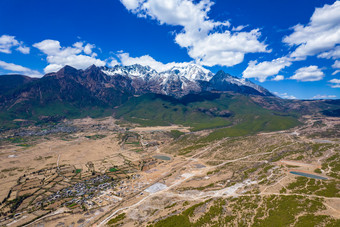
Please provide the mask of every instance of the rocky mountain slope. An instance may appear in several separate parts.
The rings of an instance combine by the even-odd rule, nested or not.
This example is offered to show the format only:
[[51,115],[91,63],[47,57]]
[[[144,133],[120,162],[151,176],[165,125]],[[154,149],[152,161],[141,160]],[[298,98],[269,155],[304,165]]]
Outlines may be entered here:
[[[151,68],[139,65],[125,66],[116,66],[112,68],[92,66],[84,70],[80,70],[67,66],[54,73],[50,73],[39,79],[33,79],[23,76],[0,76],[0,80],[13,79],[11,85],[0,87],[0,115],[4,128],[13,126],[14,122],[21,122],[28,119],[37,122],[47,119],[77,118],[89,116],[94,117],[115,114],[119,117],[145,124],[170,124],[174,123],[183,124],[188,121],[196,124],[205,120],[204,126],[197,126],[197,128],[208,128],[229,125],[229,117],[233,116],[235,121],[245,119],[254,109],[258,109],[258,113],[266,113],[267,120],[272,115],[292,112],[297,113],[317,113],[323,110],[338,111],[339,106],[321,101],[308,102],[283,100],[275,96],[266,89],[247,80],[238,78],[221,71],[215,74],[199,66],[192,64],[188,64],[180,67],[174,67],[161,73]],[[263,108],[271,112],[263,112]],[[18,118],[21,121],[13,121]],[[224,93],[228,94],[219,96]]]
[[120,75],[132,80],[131,84],[137,94],[145,92],[168,95],[179,98],[192,93],[199,93],[205,91],[229,91],[240,92],[246,94],[250,94],[268,96],[273,96],[270,92],[260,86],[255,84],[248,80],[238,78],[230,75],[220,70],[216,75],[200,66],[193,64],[188,64],[180,67],[177,66],[163,72],[159,72],[147,66],[136,65],[124,66],[117,65],[112,68],[102,67],[101,71],[107,75],[113,77]]
[[66,66],[57,72],[47,74],[40,79],[32,79],[28,77],[18,75],[13,77],[9,76],[1,76],[0,79],[6,80],[7,77],[11,78],[10,86],[4,86],[0,95],[0,108],[8,110],[12,110],[19,109],[25,112],[37,105],[44,106],[55,103],[70,104],[79,108],[87,106],[107,106],[114,107],[120,105],[126,101],[129,97],[151,93],[165,95],[180,98],[189,94],[198,94],[203,92],[220,91],[230,91],[247,95],[273,96],[269,91],[249,81],[234,77],[221,71],[214,75],[209,71],[199,66],[193,64],[189,64],[182,67],[173,67],[172,69],[162,72],[158,72],[147,66],[136,65],[128,66],[116,66],[112,68],[91,66],[85,70],[78,70],[72,67]]
[[32,78],[27,76],[14,74],[15,75],[0,75],[0,95],[5,93],[16,88],[33,81],[38,79],[36,78]]

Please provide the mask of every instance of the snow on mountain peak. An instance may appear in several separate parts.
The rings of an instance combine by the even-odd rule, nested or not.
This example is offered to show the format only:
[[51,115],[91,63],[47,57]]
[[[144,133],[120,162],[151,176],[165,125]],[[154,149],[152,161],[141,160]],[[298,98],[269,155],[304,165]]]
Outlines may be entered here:
[[143,66],[138,64],[127,66],[116,65],[112,68],[105,67],[101,67],[102,72],[110,76],[121,75],[130,78],[136,84],[141,84],[145,83],[149,86],[154,87],[151,89],[157,89],[164,94],[169,94],[173,92],[178,92],[182,95],[194,91],[196,92],[202,89],[199,81],[205,81],[219,87],[218,89],[227,90],[232,88],[227,84],[233,84],[242,87],[248,87],[258,91],[260,93],[265,94],[269,93],[267,90],[258,85],[257,85],[246,79],[233,76],[222,71],[220,71],[214,75],[213,73],[199,65],[192,63],[179,63],[181,64],[176,64],[169,69],[161,72],[158,72],[149,66]]
[[198,65],[191,63],[186,64],[182,64],[174,66],[171,69],[164,71],[158,73],[157,71],[148,66],[143,66],[138,64],[127,66],[116,65],[113,68],[103,67],[102,70],[106,75],[112,76],[117,74],[137,78],[135,77],[139,77],[144,79],[147,77],[153,77],[168,78],[170,74],[179,76],[179,78],[185,78],[191,81],[201,80],[208,81],[213,77],[213,74],[208,70]]
[[156,70],[155,70],[148,66],[143,66],[138,64],[134,64],[134,65],[127,66],[115,65],[115,66],[111,68],[105,67],[102,68],[102,72],[110,76],[118,75],[116,74],[135,78],[140,78],[145,79],[148,77],[152,77],[156,75],[157,74]]
[[175,74],[179,76],[180,78],[182,77],[187,79],[191,81],[201,80],[205,81],[209,81],[213,76],[213,74],[208,70],[200,66],[195,64],[189,63],[189,64],[182,66],[175,66],[168,70],[160,73],[163,74]]

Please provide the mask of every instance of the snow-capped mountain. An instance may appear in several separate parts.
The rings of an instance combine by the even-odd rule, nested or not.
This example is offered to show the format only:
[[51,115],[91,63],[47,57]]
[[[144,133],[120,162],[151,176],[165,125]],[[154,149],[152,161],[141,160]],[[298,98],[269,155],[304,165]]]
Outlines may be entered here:
[[117,65],[112,68],[104,67],[101,68],[102,72],[109,76],[114,76],[119,75],[129,77],[132,81],[132,85],[136,90],[137,94],[141,90],[145,92],[147,90],[153,93],[157,93],[179,97],[180,97],[193,92],[198,92],[203,91],[197,82],[198,81],[209,81],[214,75],[208,70],[200,66],[193,64],[184,64],[181,66],[175,66],[170,69],[161,72],[157,72],[157,71],[148,66],[142,66],[138,64],[129,66],[125,66]]
[[188,64],[186,65],[181,67],[179,66],[175,66],[173,67],[169,70],[161,72],[161,74],[165,75],[169,75],[173,74],[177,75],[181,78],[186,78],[187,80],[194,81],[200,80],[204,81],[208,81],[213,77],[213,73],[206,69],[198,65],[194,64]]
[[126,66],[115,65],[113,68],[106,67],[102,67],[101,71],[110,76],[119,75],[127,76],[131,78],[132,79],[140,78],[144,80],[148,80],[147,79],[155,76],[158,74],[155,70],[148,66],[144,66],[137,64],[134,65]]
[[210,71],[203,69],[199,66],[189,64],[187,65],[177,66],[160,73],[149,67],[139,65],[125,66],[116,66],[112,68],[92,66],[84,70],[79,70],[69,66],[65,66],[57,72],[50,73],[39,79],[20,85],[20,81],[18,81],[19,86],[17,90],[10,88],[13,93],[0,94],[1,103],[0,108],[6,108],[11,109],[13,105],[24,103],[28,109],[34,104],[47,105],[54,102],[67,104],[65,106],[73,105],[77,108],[97,106],[101,108],[112,107],[118,107],[134,96],[146,94],[150,93],[167,95],[177,98],[181,98],[186,95],[196,95],[204,96],[211,92],[231,92],[244,95],[273,96],[270,92],[260,86],[256,85],[249,81],[234,77],[222,71],[220,71],[214,75]]
[[241,78],[236,77],[224,72],[225,71],[219,70],[209,82],[211,87],[213,90],[226,91],[234,91],[244,93],[260,95],[268,96],[272,96],[272,95],[269,91],[262,87],[258,85],[253,83],[247,79]]
[[126,66],[116,65],[112,68],[106,67],[102,67],[102,72],[110,76],[117,75],[115,74],[121,75],[128,76],[132,78],[137,78],[148,79],[154,77],[163,78],[164,80],[171,76],[176,75],[180,78],[185,78],[191,81],[201,80],[204,81],[209,81],[213,77],[213,73],[206,69],[198,65],[194,64],[183,64],[183,66],[175,66],[168,70],[158,72],[149,66],[144,66],[137,64]]
[[100,68],[102,72],[110,77],[123,76],[131,79],[131,85],[137,93],[143,93],[148,92],[169,95],[179,97],[192,93],[198,93],[204,91],[211,91],[215,90],[220,91],[226,91],[245,92],[249,94],[264,95],[272,95],[270,92],[260,86],[255,84],[248,80],[235,77],[221,71],[220,71],[215,75],[210,71],[196,64],[189,63],[178,66],[175,66],[167,70],[160,72],[157,71],[148,66],[142,66],[137,64],[129,66],[125,66],[117,65],[112,68],[104,67]]

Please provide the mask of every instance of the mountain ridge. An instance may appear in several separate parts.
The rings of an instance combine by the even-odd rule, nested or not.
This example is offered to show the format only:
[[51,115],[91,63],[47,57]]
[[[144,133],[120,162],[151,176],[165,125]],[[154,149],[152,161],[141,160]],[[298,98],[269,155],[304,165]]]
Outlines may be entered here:
[[[53,77],[60,80],[67,77],[87,87],[94,87],[97,83],[97,89],[102,86],[98,84],[106,84],[105,87],[115,87],[118,89],[126,89],[133,93],[138,95],[146,93],[152,93],[168,95],[179,98],[192,93],[198,93],[206,91],[231,91],[257,95],[271,96],[275,96],[266,89],[247,80],[238,78],[222,71],[215,74],[204,68],[198,65],[193,64],[189,64],[182,66],[174,66],[170,69],[158,72],[149,66],[143,66],[135,63],[134,65],[126,66],[117,65],[111,68],[107,67],[98,67],[93,65],[84,70],[79,70],[67,65],[60,69],[59,71],[46,74],[40,79],[33,80],[40,80],[47,77]],[[14,84],[5,91],[12,90],[9,88],[15,88]]]
[[[109,76],[124,75],[130,78],[137,83],[141,83],[145,86],[151,85],[149,89],[152,93],[163,94],[173,96],[179,98],[192,93],[197,93],[205,91],[228,91],[243,92],[256,95],[275,96],[264,88],[251,82],[251,81],[245,79],[241,79],[226,73],[220,70],[218,73],[214,74],[208,70],[196,64],[189,64],[182,66],[175,66],[170,69],[159,72],[148,66],[143,66],[136,64],[129,66],[123,66],[117,65],[112,68],[105,67],[101,67],[102,72]],[[154,85],[159,85],[159,87],[155,89]]]
[[38,79],[27,76],[18,74],[9,74],[7,75],[0,75],[0,95],[5,93],[18,87],[33,81]]
[[[224,126],[230,117],[236,122],[249,118],[246,112],[247,108],[238,108],[247,104],[251,106],[255,105],[261,114],[265,112],[268,119],[274,114],[281,116],[293,114],[295,118],[303,113],[310,114],[328,110],[329,115],[338,115],[338,104],[331,104],[320,101],[311,102],[295,100],[284,100],[274,95],[264,88],[247,80],[232,76],[221,70],[214,75],[209,71],[193,65],[188,65],[177,67],[173,67],[160,73],[148,66],[134,65],[130,66],[100,67],[93,65],[84,70],[79,70],[69,66],[65,66],[57,72],[49,73],[39,79],[33,79],[23,83],[18,83],[17,87],[11,88],[4,93],[0,93],[0,118],[12,127],[14,119],[29,119],[38,122],[50,117],[63,118],[99,117],[115,114],[120,117],[132,120],[139,118],[142,114],[147,114],[139,121],[145,123],[143,119],[149,119],[148,124],[152,123],[160,113],[163,117],[157,119],[163,124],[184,123],[187,119],[195,125],[204,119],[206,126],[196,126],[196,128],[210,128],[211,124],[217,127]],[[221,102],[227,103],[234,99],[238,101],[233,102],[234,111],[230,111],[229,107]],[[144,100],[152,110],[142,108]],[[136,111],[134,103],[139,103],[139,108],[144,112]],[[156,103],[163,105],[162,109],[157,107]],[[207,100],[207,97],[215,97],[211,100]],[[249,114],[253,115],[252,110],[249,109]],[[173,108],[167,109],[170,104]],[[226,94],[221,96],[216,94]]]

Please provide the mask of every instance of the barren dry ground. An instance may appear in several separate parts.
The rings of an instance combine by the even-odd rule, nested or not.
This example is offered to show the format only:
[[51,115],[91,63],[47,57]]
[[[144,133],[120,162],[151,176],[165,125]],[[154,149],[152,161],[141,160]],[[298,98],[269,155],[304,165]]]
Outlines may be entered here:
[[[288,131],[267,133],[208,141],[202,140],[210,130],[192,133],[187,128],[179,126],[161,127],[120,127],[112,117],[98,120],[87,118],[62,123],[77,130],[70,132],[48,133],[43,136],[14,136],[13,132],[8,132],[2,136],[0,159],[0,175],[2,186],[0,191],[1,209],[0,223],[10,226],[28,225],[61,226],[100,226],[111,225],[134,226],[173,226],[177,223],[201,226],[206,225],[254,225],[265,226],[267,222],[275,222],[275,217],[288,210],[295,215],[284,217],[287,222],[282,225],[295,225],[313,222],[322,225],[330,225],[339,223],[340,213],[340,183],[338,172],[340,158],[339,139],[331,135],[340,123],[339,119],[333,118],[322,119],[322,124],[314,124],[321,120],[306,116],[304,125]],[[290,171],[314,174],[328,179],[320,180],[294,175]],[[43,128],[31,128],[31,131],[47,130]],[[290,201],[288,208],[284,201]]]

